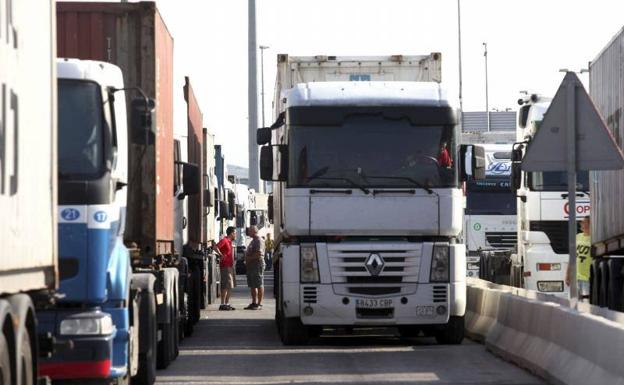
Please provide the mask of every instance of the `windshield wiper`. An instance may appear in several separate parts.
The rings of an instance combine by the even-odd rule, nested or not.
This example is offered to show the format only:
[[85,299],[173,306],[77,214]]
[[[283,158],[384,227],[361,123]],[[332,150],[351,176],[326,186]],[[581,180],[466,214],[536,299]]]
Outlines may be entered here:
[[308,178],[308,182],[314,179],[335,180],[342,180],[348,182],[348,183],[364,192],[366,195],[370,194],[370,190],[368,189],[364,186],[359,184],[353,180],[349,178],[345,177],[328,177],[318,176],[312,175],[315,177],[311,178],[313,177]]
[[417,180],[410,177],[394,176],[376,176],[366,175],[367,178],[392,179],[390,180],[405,180],[410,182],[416,187],[425,190],[428,194],[432,194],[434,192],[433,190]]

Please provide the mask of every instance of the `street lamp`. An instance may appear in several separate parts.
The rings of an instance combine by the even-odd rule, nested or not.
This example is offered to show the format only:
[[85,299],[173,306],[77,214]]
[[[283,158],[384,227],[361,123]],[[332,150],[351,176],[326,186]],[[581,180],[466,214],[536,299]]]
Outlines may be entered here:
[[484,47],[485,70],[485,96],[486,106],[485,106],[487,121],[487,131],[489,132],[491,128],[490,121],[489,105],[488,94],[488,57],[487,44],[488,43],[484,42],[482,44]]
[[261,103],[262,123],[262,127],[266,127],[265,120],[265,107],[264,98],[265,94],[264,87],[264,83],[263,54],[265,49],[269,49],[271,47],[267,46],[261,45],[259,47],[261,51]]

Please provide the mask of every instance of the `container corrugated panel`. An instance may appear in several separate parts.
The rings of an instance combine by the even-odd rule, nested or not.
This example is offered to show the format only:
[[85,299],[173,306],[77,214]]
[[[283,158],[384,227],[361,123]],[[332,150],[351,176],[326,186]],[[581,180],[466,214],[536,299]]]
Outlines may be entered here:
[[[619,147],[623,150],[624,126],[624,76],[623,69],[624,59],[623,54],[624,34],[621,30],[590,65],[589,81],[590,87],[590,95],[616,141]],[[619,238],[624,237],[624,199],[624,170],[617,171],[595,171],[591,173],[592,242],[596,244]]]
[[[214,191],[216,186],[215,163],[215,139],[213,134],[205,127],[203,130],[203,167],[204,173],[203,184],[203,188],[211,191],[212,204],[214,205]],[[209,242],[212,240],[217,240],[215,225],[215,213],[216,207],[204,207],[204,225],[205,239]]]
[[[129,144],[129,170],[128,203],[125,234],[125,241],[135,243],[149,254],[161,254],[173,252],[174,227],[173,222],[173,118],[173,40],[154,2],[123,3],[58,2],[57,7],[57,26],[58,56],[107,61],[119,66],[123,70],[125,86],[140,86],[148,96],[156,101],[156,119],[157,133],[155,145],[145,146]],[[129,103],[135,95],[130,95],[127,99]]]
[[[516,111],[496,111],[494,112],[490,112],[490,131],[513,131],[515,134],[516,126]],[[485,111],[477,111],[473,112],[463,112],[462,117],[462,131],[466,132],[487,131],[487,116]]]
[[57,216],[56,194],[56,88],[55,45],[51,37],[54,30],[54,10],[49,0],[13,1],[12,16],[9,23],[6,13],[0,10],[0,106],[0,295],[55,287],[57,280],[56,220]]
[[[203,117],[188,77],[186,77],[185,82],[184,93],[187,104],[188,144],[188,162],[197,165],[199,169],[199,175],[203,177],[203,154],[202,150],[203,136]],[[200,244],[206,242],[206,235],[204,231],[204,218],[202,218],[203,206],[203,193],[189,196],[188,201],[188,239],[192,246],[196,247]],[[202,189],[204,187],[202,182]]]

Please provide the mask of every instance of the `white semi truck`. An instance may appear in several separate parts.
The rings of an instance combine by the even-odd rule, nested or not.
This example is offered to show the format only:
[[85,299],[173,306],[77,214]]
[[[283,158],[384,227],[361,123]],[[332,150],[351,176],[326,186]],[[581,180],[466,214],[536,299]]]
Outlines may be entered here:
[[[521,106],[518,115],[517,140],[512,153],[512,188],[517,194],[518,239],[516,253],[512,254],[511,279],[512,285],[545,293],[567,296],[570,290],[565,284],[565,276],[568,263],[568,216],[569,212],[567,178],[567,172],[523,172],[520,168],[526,145],[535,135],[552,99],[535,94],[526,94],[518,101]],[[576,197],[576,215],[579,220],[590,214],[589,185],[588,172],[579,172],[577,176]]]
[[464,237],[467,250],[467,275],[474,278],[479,276],[481,254],[485,251],[501,251],[514,249],[516,245],[516,197],[510,190],[511,158],[512,144],[483,144],[486,162],[486,176],[484,180],[466,182],[466,205],[464,227]]
[[462,230],[464,200],[459,183],[470,176],[484,177],[483,148],[460,144],[456,113],[441,86],[441,58],[439,52],[423,56],[361,57],[293,57],[278,54],[277,85],[274,102],[276,123],[258,131],[258,144],[262,144],[260,166],[262,179],[275,181],[273,203],[276,249],[277,324],[283,344],[304,343],[327,327],[398,326],[402,336],[416,335],[421,329],[434,335],[440,343],[461,343],[464,335],[464,316],[466,301],[465,247],[458,239]]

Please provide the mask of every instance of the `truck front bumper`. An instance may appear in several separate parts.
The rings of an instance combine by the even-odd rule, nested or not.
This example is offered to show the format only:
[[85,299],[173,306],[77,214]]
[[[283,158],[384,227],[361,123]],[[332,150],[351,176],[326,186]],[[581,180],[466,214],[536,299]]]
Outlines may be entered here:
[[114,333],[105,335],[78,335],[66,336],[59,333],[61,321],[71,315],[79,313],[75,311],[44,311],[39,313],[40,329],[44,332],[50,332],[55,338],[58,346],[64,346],[53,353],[51,357],[41,359],[39,366],[39,376],[49,376],[52,380],[69,379],[81,379],[108,378],[114,375],[114,369],[112,365]]
[[382,296],[366,296],[347,294],[343,295],[343,291],[329,284],[309,285],[285,284],[284,292],[299,293],[298,301],[286,301],[284,310],[287,316],[295,316],[300,317],[303,324],[312,325],[338,326],[343,325],[381,326],[404,325],[422,325],[447,324],[450,315],[463,315],[465,310],[465,284],[444,283],[440,284],[415,284],[405,293]]

